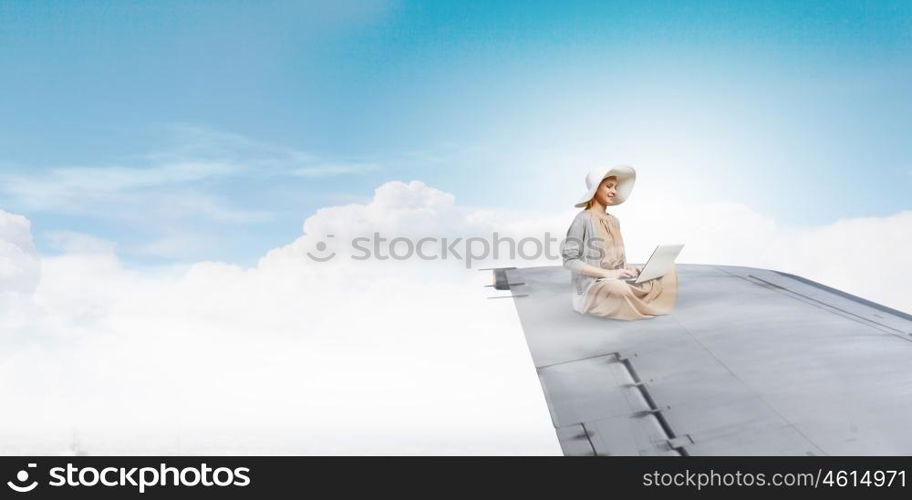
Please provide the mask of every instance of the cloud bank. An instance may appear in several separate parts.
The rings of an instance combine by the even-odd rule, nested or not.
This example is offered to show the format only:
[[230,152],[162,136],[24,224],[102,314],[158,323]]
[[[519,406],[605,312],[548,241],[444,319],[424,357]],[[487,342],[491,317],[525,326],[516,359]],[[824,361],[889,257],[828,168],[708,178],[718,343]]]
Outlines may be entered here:
[[16,215],[0,210],[0,284],[0,292],[7,293],[26,293],[33,292],[38,283],[39,275],[39,262],[32,239],[29,220],[20,215]]
[[[560,454],[547,409],[511,301],[486,300],[490,274],[466,268],[460,260],[353,261],[345,248],[347,239],[377,232],[393,237],[490,235],[494,231],[513,236],[563,235],[576,209],[556,214],[513,213],[460,206],[453,195],[416,181],[379,185],[370,202],[326,207],[305,220],[301,237],[264,255],[255,267],[245,268],[220,262],[200,262],[185,268],[130,269],[122,263],[114,247],[76,233],[59,235],[63,255],[40,258],[35,254],[27,218],[0,211],[0,266],[4,352],[0,357],[0,395],[13,411],[0,434],[0,453],[305,454]],[[820,227],[786,228],[742,205],[727,203],[680,205],[653,199],[617,206],[631,261],[647,254],[656,242],[686,241],[683,261],[755,266],[790,271],[908,312],[912,297],[904,286],[911,264],[912,212],[903,212],[890,217],[851,219]],[[308,257],[332,233],[337,257],[321,264]],[[559,265],[543,256],[535,261],[481,260],[476,265]]]

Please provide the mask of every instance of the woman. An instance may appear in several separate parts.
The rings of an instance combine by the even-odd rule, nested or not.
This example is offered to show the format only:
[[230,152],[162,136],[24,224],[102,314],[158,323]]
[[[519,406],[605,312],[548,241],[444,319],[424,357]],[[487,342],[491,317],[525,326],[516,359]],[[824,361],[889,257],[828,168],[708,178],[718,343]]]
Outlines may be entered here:
[[586,180],[588,191],[575,206],[584,208],[575,218],[568,231],[562,250],[564,266],[572,272],[573,298],[573,308],[580,313],[622,320],[634,320],[648,318],[669,313],[674,305],[677,293],[677,275],[674,269],[663,277],[638,284],[627,283],[624,279],[637,276],[643,269],[637,266],[626,266],[624,245],[617,218],[606,212],[607,207],[623,203],[630,194],[636,179],[636,173],[632,167],[621,165],[610,169],[596,168],[588,174]]

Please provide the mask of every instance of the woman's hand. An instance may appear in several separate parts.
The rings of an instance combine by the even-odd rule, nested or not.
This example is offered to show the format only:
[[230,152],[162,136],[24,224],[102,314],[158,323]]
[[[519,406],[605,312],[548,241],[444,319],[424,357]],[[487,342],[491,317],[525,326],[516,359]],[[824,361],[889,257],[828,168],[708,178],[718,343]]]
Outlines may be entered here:
[[638,276],[642,272],[643,266],[628,266],[627,269],[635,273],[634,276]]
[[615,269],[611,270],[607,269],[602,269],[602,277],[608,279],[623,279],[635,277],[637,275],[636,271],[632,271],[628,269],[622,269]]

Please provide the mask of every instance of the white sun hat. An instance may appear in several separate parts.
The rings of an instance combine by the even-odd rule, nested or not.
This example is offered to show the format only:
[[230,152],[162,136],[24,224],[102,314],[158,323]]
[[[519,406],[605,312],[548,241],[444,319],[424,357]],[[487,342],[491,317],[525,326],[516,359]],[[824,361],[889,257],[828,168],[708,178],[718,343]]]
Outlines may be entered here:
[[636,173],[633,167],[626,165],[618,165],[609,168],[605,167],[597,167],[591,170],[586,177],[587,193],[574,205],[577,207],[584,207],[593,197],[599,185],[605,178],[613,176],[617,177],[617,182],[615,200],[615,205],[623,203],[631,193],[635,183],[636,177]]

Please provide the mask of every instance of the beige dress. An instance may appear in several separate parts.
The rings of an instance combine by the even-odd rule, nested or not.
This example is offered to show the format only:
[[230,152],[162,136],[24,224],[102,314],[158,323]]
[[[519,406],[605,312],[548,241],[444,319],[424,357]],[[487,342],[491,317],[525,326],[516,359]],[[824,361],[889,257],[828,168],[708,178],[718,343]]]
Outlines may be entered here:
[[[676,300],[678,283],[675,268],[663,277],[638,284],[630,284],[621,279],[598,279],[588,288],[583,312],[592,315],[623,320],[636,320],[667,314],[672,310]],[[626,266],[625,250],[617,219],[613,215],[591,211],[595,219],[594,224],[603,242],[603,255],[599,266],[606,269],[619,269]]]

